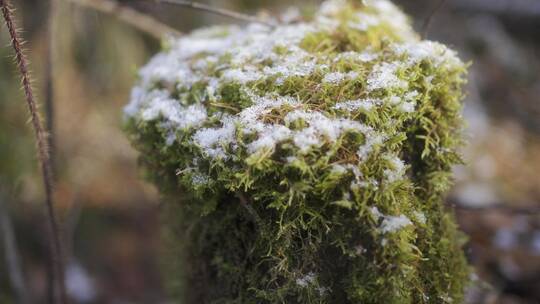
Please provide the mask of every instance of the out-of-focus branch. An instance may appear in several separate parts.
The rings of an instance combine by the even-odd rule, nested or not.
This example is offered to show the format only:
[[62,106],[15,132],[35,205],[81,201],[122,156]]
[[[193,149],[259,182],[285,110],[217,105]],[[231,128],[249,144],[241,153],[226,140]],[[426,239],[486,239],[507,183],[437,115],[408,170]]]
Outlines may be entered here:
[[496,211],[505,213],[510,214],[535,215],[540,215],[540,207],[534,206],[513,206],[502,204],[497,204],[485,206],[470,206],[466,204],[460,203],[456,203],[452,202],[447,205],[459,211],[473,212],[477,212]]
[[65,232],[66,254],[66,260],[74,260],[74,244],[76,231],[81,215],[83,208],[82,203],[78,200],[76,195],[71,208],[70,208],[69,212],[66,217],[65,224]]
[[48,143],[52,170],[55,171],[55,163],[56,165],[55,154],[56,146],[55,142],[54,121],[54,116],[55,112],[54,105],[54,82],[53,78],[54,74],[54,58],[55,30],[54,26],[55,24],[56,10],[57,0],[49,0],[49,7],[47,17],[46,59],[44,76],[45,88],[44,111],[45,109],[45,126],[48,133]]
[[[56,168],[57,162],[55,155],[56,151],[56,133],[54,127],[55,108],[54,105],[54,82],[53,77],[54,73],[53,69],[54,59],[54,34],[55,15],[57,4],[57,0],[50,0],[47,15],[46,41],[45,56],[45,62],[44,81],[45,87],[44,98],[45,128],[48,133],[48,137],[47,137],[50,156],[51,168],[52,172],[57,172]],[[48,303],[54,303],[55,286],[54,277],[55,277],[53,263],[49,263],[46,268],[47,280],[47,295]],[[52,257],[49,253],[49,259],[52,260]],[[47,239],[51,239],[50,235]],[[53,179],[56,179],[53,174]]]
[[71,2],[80,6],[87,7],[116,17],[120,20],[140,30],[149,34],[158,39],[162,39],[164,36],[169,35],[179,36],[182,34],[175,29],[165,24],[146,14],[140,12],[130,7],[121,4],[113,0],[68,0]]
[[229,10],[221,8],[217,8],[206,4],[200,3],[194,1],[176,0],[154,0],[155,2],[160,3],[164,3],[174,5],[181,6],[203,11],[217,15],[223,16],[247,22],[256,23],[262,24],[268,26],[273,27],[274,25],[273,23],[260,19],[256,17],[234,11]]
[[7,275],[14,293],[16,295],[18,303],[26,304],[31,302],[30,290],[27,287],[25,282],[18,251],[17,243],[13,227],[4,198],[0,192],[0,238],[3,242],[5,262],[6,262]]
[[475,10],[485,12],[504,15],[511,14],[521,16],[536,17],[540,16],[540,1],[536,0],[454,0],[449,2],[454,6],[461,9]]
[[447,0],[440,0],[438,5],[432,10],[426,19],[423,25],[422,30],[422,36],[424,39],[427,38],[428,33],[430,24],[432,19],[438,11],[442,8],[446,1]]

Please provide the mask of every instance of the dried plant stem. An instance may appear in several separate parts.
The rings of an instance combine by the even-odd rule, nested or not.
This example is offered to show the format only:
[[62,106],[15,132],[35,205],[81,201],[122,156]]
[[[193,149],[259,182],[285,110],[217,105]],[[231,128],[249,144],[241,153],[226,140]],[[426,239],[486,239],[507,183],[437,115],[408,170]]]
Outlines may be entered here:
[[113,15],[123,22],[151,35],[158,39],[162,39],[164,36],[169,35],[179,36],[182,34],[175,29],[168,26],[160,22],[152,17],[127,6],[121,4],[113,0],[68,0],[75,4],[86,7],[108,14]]
[[239,199],[241,204],[246,210],[250,215],[257,226],[261,226],[263,222],[259,215],[257,213],[255,209],[251,206],[249,201],[243,193],[237,192],[236,194]]
[[192,1],[178,0],[154,0],[158,3],[164,3],[169,4],[186,7],[203,11],[217,15],[223,16],[247,22],[257,23],[273,27],[274,25],[273,23],[262,20],[253,16],[221,8],[216,8],[205,4]]
[[52,243],[50,247],[57,289],[57,294],[56,298],[57,302],[62,304],[67,303],[64,275],[64,266],[62,256],[62,248],[60,238],[60,233],[53,204],[53,179],[49,153],[47,145],[47,137],[41,121],[36,102],[34,97],[29,74],[27,61],[22,49],[22,44],[17,32],[13,17],[13,12],[8,0],[0,0],[0,8],[11,38],[12,46],[14,50],[16,62],[20,73],[22,77],[22,83],[28,107],[31,117],[32,124],[35,134],[38,152],[38,157],[43,177],[46,199],[45,198],[47,216],[49,224],[50,234]]

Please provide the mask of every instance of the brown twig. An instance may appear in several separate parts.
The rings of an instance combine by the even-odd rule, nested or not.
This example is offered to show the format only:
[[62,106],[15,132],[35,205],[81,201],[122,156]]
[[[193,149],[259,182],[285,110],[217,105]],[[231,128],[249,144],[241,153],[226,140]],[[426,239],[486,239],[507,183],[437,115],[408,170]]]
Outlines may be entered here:
[[42,172],[45,191],[45,200],[47,215],[52,243],[50,247],[57,289],[57,302],[62,304],[67,303],[67,299],[64,278],[64,265],[62,257],[62,250],[60,238],[60,234],[53,204],[53,180],[49,153],[47,145],[47,136],[42,124],[35,99],[34,97],[29,74],[27,61],[22,49],[22,44],[13,19],[13,14],[11,6],[8,0],[0,0],[0,8],[11,39],[11,43],[15,53],[15,59],[22,78],[22,83],[35,135],[38,153],[38,157]]
[[259,19],[259,18],[245,14],[221,8],[216,8],[206,4],[200,3],[194,1],[178,0],[154,0],[158,3],[164,3],[174,5],[181,6],[203,11],[217,15],[223,16],[247,22],[256,23],[262,24],[271,27],[276,26],[273,23]]
[[75,4],[86,7],[108,14],[113,15],[122,21],[140,30],[149,34],[158,39],[162,39],[166,35],[180,36],[181,32],[160,22],[154,18],[146,14],[140,12],[130,7],[121,4],[113,0],[68,0]]
[[256,224],[260,227],[263,223],[262,220],[255,210],[250,204],[248,200],[243,193],[237,192],[236,194],[239,199],[241,204],[247,211],[253,219]]
[[439,4],[432,10],[426,19],[423,25],[421,33],[422,33],[422,36],[424,39],[428,37],[427,36],[432,19],[438,11],[442,8],[446,1],[447,0],[440,0]]

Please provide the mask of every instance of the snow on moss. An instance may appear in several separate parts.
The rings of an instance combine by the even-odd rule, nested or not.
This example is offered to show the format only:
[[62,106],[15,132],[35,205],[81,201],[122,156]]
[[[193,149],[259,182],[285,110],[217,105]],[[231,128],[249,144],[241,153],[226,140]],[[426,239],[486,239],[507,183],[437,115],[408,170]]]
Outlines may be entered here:
[[[383,303],[429,303],[428,298],[460,300],[466,280],[467,267],[460,248],[460,236],[441,202],[450,181],[451,165],[459,162],[458,148],[461,144],[460,88],[464,81],[465,66],[454,51],[439,43],[421,40],[413,30],[407,16],[388,0],[330,0],[323,3],[313,16],[281,18],[292,21],[271,27],[258,24],[243,26],[214,26],[164,43],[164,49],[139,70],[139,79],[124,110],[127,130],[150,176],[172,202],[167,204],[167,224],[186,234],[175,238],[180,253],[174,258],[200,267],[203,273],[189,267],[180,267],[174,275],[182,294],[208,302],[285,303],[372,303],[374,298]],[[200,282],[204,288],[193,288],[189,282]],[[195,296],[198,289],[211,291]]]
[[325,75],[322,81],[324,83],[339,84],[346,80],[350,80],[355,79],[360,75],[356,72],[341,73],[339,72],[333,72]]
[[373,109],[375,107],[382,104],[382,101],[378,99],[359,99],[355,100],[350,100],[342,102],[338,102],[333,108],[337,110],[344,110],[348,112],[353,112],[359,110],[369,111]]
[[194,143],[203,149],[203,155],[206,157],[226,159],[229,158],[223,147],[228,145],[235,140],[235,134],[236,130],[235,121],[230,115],[223,115],[222,121],[222,127],[218,128],[200,128],[193,136]]
[[392,233],[398,231],[403,228],[413,224],[409,218],[404,215],[399,215],[401,216],[386,216],[383,221],[380,228],[382,233]]
[[367,81],[368,86],[367,88],[370,92],[379,89],[392,89],[396,88],[401,89],[407,89],[408,83],[404,80],[399,78],[397,74],[399,67],[400,69],[401,63],[399,62],[383,62],[375,66],[369,77]]

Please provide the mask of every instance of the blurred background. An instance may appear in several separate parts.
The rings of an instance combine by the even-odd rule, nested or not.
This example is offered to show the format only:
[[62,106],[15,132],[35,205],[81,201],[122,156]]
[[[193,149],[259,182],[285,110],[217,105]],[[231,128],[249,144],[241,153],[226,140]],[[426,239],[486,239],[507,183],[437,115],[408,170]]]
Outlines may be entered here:
[[[160,40],[110,15],[74,2],[103,2],[98,0],[80,1],[59,0],[53,17],[54,135],[55,167],[57,178],[56,201],[67,246],[67,270],[68,292],[76,303],[167,303],[160,274],[160,254],[159,197],[156,190],[144,181],[137,167],[137,156],[122,132],[122,106],[126,104],[138,68],[160,49]],[[463,150],[468,165],[456,168],[456,185],[448,198],[448,206],[454,206],[460,226],[469,237],[466,252],[476,271],[474,287],[468,292],[468,303],[492,303],[517,304],[540,303],[540,0],[449,0],[432,17],[427,38],[443,42],[458,50],[463,59],[471,62],[470,74],[464,114],[468,122],[468,147]],[[48,303],[47,235],[43,206],[43,189],[36,161],[33,137],[5,26],[1,25],[0,34],[0,303],[14,303],[18,289],[38,303]],[[38,102],[45,99],[48,0],[18,0],[13,2],[31,62]],[[182,32],[210,24],[232,23],[236,21],[198,11],[140,1],[125,0],[120,4],[153,17]],[[247,0],[213,0],[206,3],[252,14],[275,15],[291,6],[314,7],[321,1]],[[439,4],[432,0],[395,0],[413,18],[415,26],[420,32],[426,19]]]

